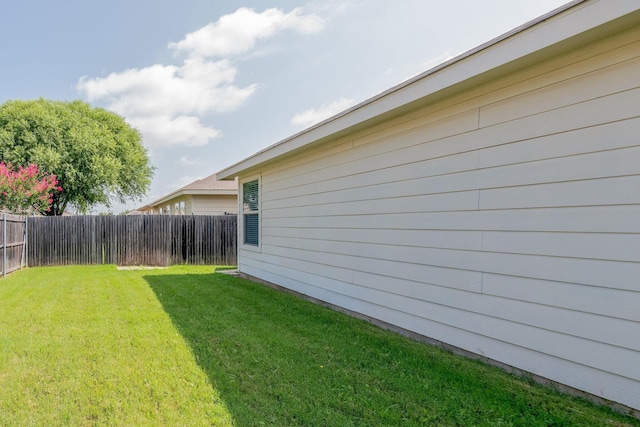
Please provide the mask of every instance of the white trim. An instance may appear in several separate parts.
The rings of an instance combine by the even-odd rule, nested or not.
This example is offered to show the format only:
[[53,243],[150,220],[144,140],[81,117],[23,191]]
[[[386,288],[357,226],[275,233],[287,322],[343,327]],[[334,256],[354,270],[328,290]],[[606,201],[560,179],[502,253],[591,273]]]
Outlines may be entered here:
[[[238,190],[238,244],[240,249],[255,252],[262,252],[262,179],[261,174],[255,174],[239,181]],[[244,195],[243,186],[244,184],[256,180],[258,181],[258,209],[257,213],[258,217],[258,245],[246,244],[244,240],[244,214],[243,205]]]

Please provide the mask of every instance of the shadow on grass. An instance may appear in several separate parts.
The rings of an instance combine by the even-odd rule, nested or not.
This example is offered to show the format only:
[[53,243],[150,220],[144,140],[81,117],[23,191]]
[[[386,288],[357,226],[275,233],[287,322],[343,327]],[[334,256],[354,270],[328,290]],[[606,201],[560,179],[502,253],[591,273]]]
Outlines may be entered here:
[[190,275],[146,275],[144,276],[175,325],[191,348],[198,363],[220,394],[238,426],[267,425],[290,426],[361,426],[488,425],[600,425],[614,419],[613,425],[640,425],[605,408],[597,407],[579,399],[574,399],[513,377],[495,368],[461,358],[435,348],[412,341],[336,312],[252,282],[222,274]]

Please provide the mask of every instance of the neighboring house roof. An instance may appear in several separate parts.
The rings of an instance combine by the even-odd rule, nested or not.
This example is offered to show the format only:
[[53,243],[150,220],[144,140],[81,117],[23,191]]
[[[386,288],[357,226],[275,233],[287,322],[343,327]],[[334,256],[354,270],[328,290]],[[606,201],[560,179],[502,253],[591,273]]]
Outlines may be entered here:
[[326,141],[413,111],[418,108],[487,82],[568,50],[575,46],[603,37],[613,28],[622,29],[640,24],[639,4],[637,0],[575,0],[538,18],[385,91],[336,115],[287,138],[217,173],[219,179],[232,179],[240,174],[248,174],[284,155],[289,155]]
[[177,197],[188,195],[237,195],[238,191],[237,183],[234,181],[220,181],[216,179],[216,174],[211,175],[206,177],[192,182],[160,198],[137,209],[138,210],[144,210],[151,207],[161,205]]

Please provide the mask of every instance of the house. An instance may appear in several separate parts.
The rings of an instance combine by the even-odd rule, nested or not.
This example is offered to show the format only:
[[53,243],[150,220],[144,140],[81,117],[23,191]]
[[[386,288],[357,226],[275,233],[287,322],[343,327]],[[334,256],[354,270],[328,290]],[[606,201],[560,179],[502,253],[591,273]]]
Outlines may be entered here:
[[633,0],[577,0],[566,5],[282,141],[218,173],[218,179],[239,179],[239,270],[242,275],[289,290],[403,332],[544,380],[640,414],[640,399],[640,2]]
[[238,205],[237,198],[238,190],[236,181],[217,181],[215,174],[205,178],[197,180],[166,195],[136,210],[143,214],[167,214],[178,215],[182,214],[211,215],[237,214]]

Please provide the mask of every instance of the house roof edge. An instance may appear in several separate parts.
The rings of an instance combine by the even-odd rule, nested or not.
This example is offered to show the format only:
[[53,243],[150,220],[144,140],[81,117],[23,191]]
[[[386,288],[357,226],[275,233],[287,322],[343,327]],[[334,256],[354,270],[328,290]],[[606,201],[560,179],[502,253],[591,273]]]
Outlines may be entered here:
[[356,105],[267,147],[244,159],[218,172],[215,177],[220,180],[233,179],[242,173],[256,168],[268,162],[318,141],[345,131],[371,119],[383,116],[413,101],[428,97],[437,92],[489,71],[494,70],[518,59],[549,47],[638,10],[640,6],[632,0],[574,0],[541,16],[388,89]]

